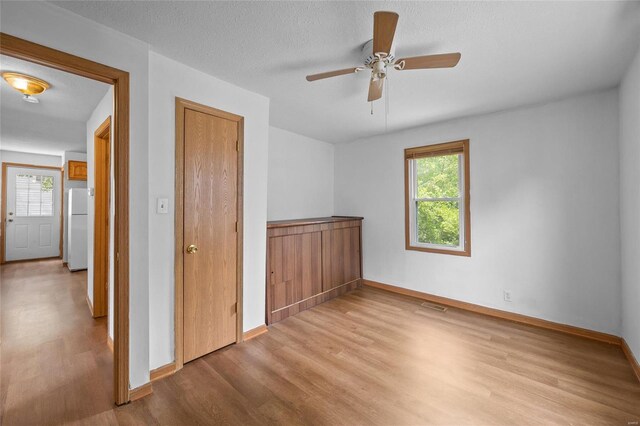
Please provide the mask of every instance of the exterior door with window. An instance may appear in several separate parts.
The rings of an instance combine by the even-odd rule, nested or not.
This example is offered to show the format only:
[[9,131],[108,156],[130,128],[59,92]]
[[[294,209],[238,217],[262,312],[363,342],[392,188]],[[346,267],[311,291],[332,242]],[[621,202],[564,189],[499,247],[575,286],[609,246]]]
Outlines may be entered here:
[[61,170],[40,168],[7,167],[6,193],[5,242],[5,261],[11,261],[55,257],[60,255],[61,197]]

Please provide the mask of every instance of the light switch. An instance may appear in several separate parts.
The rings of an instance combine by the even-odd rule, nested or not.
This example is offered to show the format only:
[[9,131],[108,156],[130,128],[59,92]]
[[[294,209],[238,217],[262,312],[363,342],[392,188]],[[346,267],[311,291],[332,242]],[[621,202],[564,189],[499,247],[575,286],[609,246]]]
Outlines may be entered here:
[[160,214],[167,214],[168,212],[168,199],[164,198],[158,198],[157,201],[157,213]]

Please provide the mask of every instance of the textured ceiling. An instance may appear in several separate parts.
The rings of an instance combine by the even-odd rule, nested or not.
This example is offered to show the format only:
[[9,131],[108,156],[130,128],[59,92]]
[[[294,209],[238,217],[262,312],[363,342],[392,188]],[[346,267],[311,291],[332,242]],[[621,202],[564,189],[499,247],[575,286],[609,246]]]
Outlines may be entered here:
[[40,103],[36,104],[28,103],[22,100],[22,94],[13,89],[2,79],[0,83],[0,129],[1,149],[7,150],[59,155],[64,151],[86,152],[86,121],[97,105],[107,92],[109,85],[0,54],[0,72],[18,72],[38,77],[50,83],[51,87],[44,93],[38,96]]
[[372,15],[375,10],[394,10],[400,15],[395,42],[397,57],[460,51],[463,58],[455,69],[395,72],[390,77],[388,131],[396,130],[446,119],[546,101],[591,90],[617,86],[640,40],[640,2],[236,2],[86,2],[70,1],[55,4],[149,43],[153,50],[222,79],[271,98],[271,125],[330,142],[342,142],[385,132],[384,100],[375,103],[373,117],[366,99],[368,76],[363,73],[308,83],[304,77],[308,74],[354,66],[361,64],[360,48],[372,35]]

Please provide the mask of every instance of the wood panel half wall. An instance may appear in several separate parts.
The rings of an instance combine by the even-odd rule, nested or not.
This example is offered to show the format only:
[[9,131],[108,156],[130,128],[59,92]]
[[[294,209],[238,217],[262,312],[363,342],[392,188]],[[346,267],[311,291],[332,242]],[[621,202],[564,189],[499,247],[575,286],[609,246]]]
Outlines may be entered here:
[[266,323],[271,324],[356,288],[362,276],[361,235],[362,217],[333,216],[332,217],[276,221],[267,222]]

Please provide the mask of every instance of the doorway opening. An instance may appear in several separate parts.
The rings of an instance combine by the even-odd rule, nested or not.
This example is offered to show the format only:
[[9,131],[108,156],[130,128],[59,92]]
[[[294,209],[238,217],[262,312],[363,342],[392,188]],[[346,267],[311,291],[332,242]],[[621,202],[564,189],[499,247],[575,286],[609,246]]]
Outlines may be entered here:
[[[128,188],[129,184],[129,74],[124,71],[24,40],[4,33],[0,33],[0,54],[8,57],[108,84],[111,88],[112,94],[111,120],[109,134],[111,142],[109,160],[113,179],[108,179],[110,184],[107,193],[112,192],[112,197],[106,196],[112,202],[113,226],[103,234],[113,234],[111,247],[107,246],[106,252],[112,260],[113,268],[112,292],[113,296],[113,373],[112,377],[113,389],[113,400],[117,404],[124,404],[130,400],[129,377],[129,196]],[[71,161],[65,162],[67,166],[65,180],[72,181],[72,175],[82,174],[82,165]],[[48,178],[44,184],[42,175],[31,174],[34,185],[40,180],[40,191],[49,185]],[[2,238],[5,238],[7,219],[6,214],[3,219]],[[108,306],[107,299],[101,291],[99,296],[104,299],[104,309]],[[100,250],[104,251],[104,235],[100,240]],[[91,196],[91,187],[80,192]],[[93,292],[93,285],[87,286],[88,294]],[[104,265],[106,256],[100,259],[101,268]],[[18,268],[14,273],[25,272],[24,268]],[[76,211],[71,204],[68,214]],[[105,193],[100,191],[101,200],[105,199]],[[104,270],[99,281],[103,283]],[[88,243],[88,247],[94,248],[93,243]],[[43,264],[43,268],[49,268],[49,264]],[[94,259],[88,256],[90,264]],[[108,217],[109,204],[106,208]],[[74,250],[70,245],[67,250]],[[78,277],[83,275],[72,275]]]

